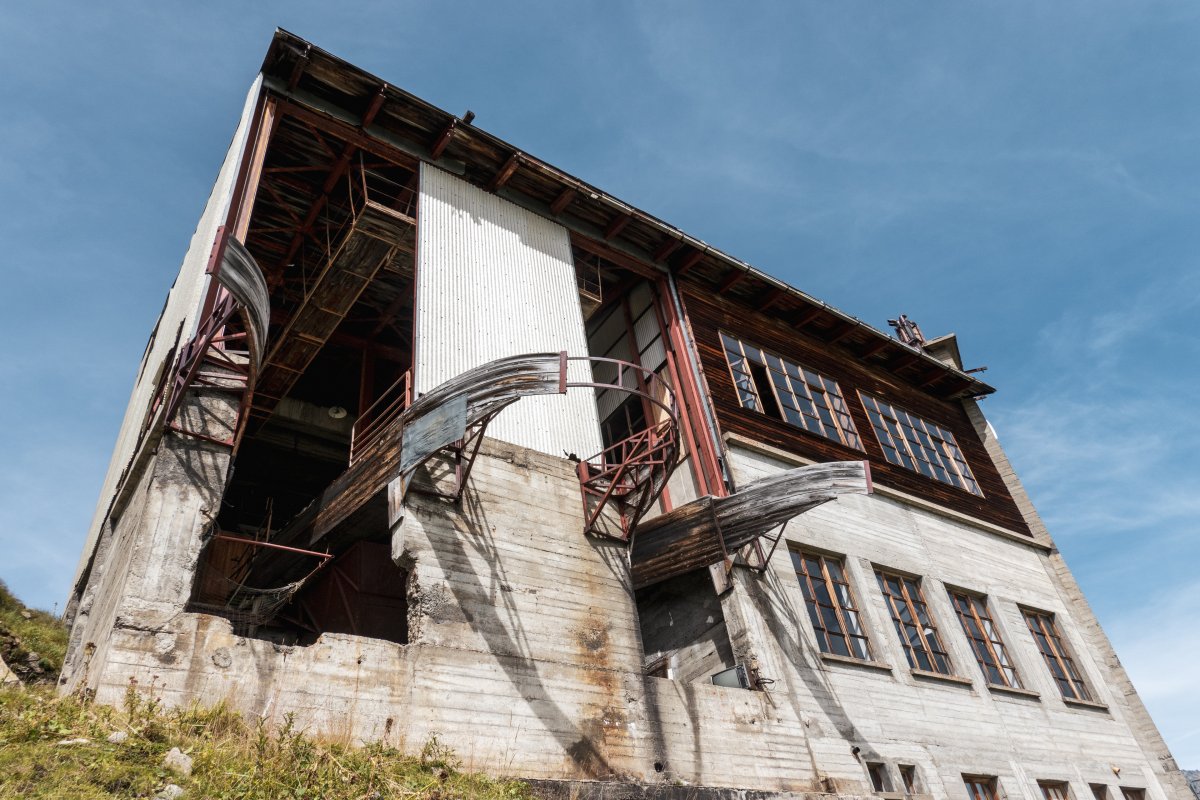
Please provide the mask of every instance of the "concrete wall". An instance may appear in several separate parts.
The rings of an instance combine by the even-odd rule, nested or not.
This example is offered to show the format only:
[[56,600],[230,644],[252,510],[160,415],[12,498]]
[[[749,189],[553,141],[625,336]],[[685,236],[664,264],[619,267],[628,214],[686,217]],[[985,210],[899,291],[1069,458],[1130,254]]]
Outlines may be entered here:
[[[1047,548],[1029,544],[881,495],[846,497],[806,513],[787,526],[788,542],[843,557],[877,663],[865,664],[820,655],[788,552],[777,551],[766,574],[735,572],[737,587],[724,601],[735,649],[757,663],[761,674],[776,680],[772,692],[805,715],[819,769],[837,779],[852,776],[858,761],[916,764],[932,795],[962,797],[962,774],[996,775],[1008,797],[1041,798],[1036,780],[1069,780],[1076,797],[1091,797],[1087,783],[1106,783],[1117,796],[1117,785],[1146,788],[1149,798],[1178,797],[1171,777],[1143,751],[1137,703],[1131,701],[1077,619]],[[924,596],[954,665],[952,679],[919,676],[909,669],[873,572],[877,566],[921,577]],[[1029,694],[988,688],[947,598],[948,585],[984,593]],[[1018,603],[1054,613],[1098,704],[1088,705],[1064,703],[1021,617]],[[736,480],[741,484],[795,464],[784,456],[734,444],[729,451]],[[850,744],[861,749],[856,760],[849,751]],[[899,775],[892,766],[892,783],[898,785]]]
[[[135,576],[114,591],[122,608],[146,610],[138,617],[119,611],[112,616],[111,640],[92,660],[87,681],[104,702],[118,702],[132,677],[169,703],[230,701],[247,712],[278,721],[288,711],[313,732],[353,740],[382,740],[413,751],[434,734],[474,769],[545,779],[614,779],[773,790],[869,793],[866,762],[884,762],[898,786],[897,764],[916,765],[920,783],[936,798],[962,798],[962,773],[997,775],[1008,798],[1039,800],[1036,779],[1069,780],[1077,797],[1090,797],[1089,781],[1120,785],[1144,787],[1153,800],[1171,799],[1131,730],[1128,699],[1109,684],[1109,674],[1074,624],[1042,550],[881,496],[851,497],[818,508],[788,525],[787,539],[844,556],[879,663],[865,666],[820,656],[786,550],[779,550],[765,575],[737,569],[734,589],[720,600],[733,651],[774,682],[765,693],[643,676],[638,614],[623,544],[584,537],[578,482],[569,461],[488,439],[460,508],[416,493],[393,535],[393,557],[409,571],[409,645],[328,633],[308,648],[234,636],[226,620],[181,611],[173,585],[155,589],[146,565],[177,551],[164,569],[190,577],[198,544],[195,519],[203,494],[176,491],[174,514],[149,504],[135,529],[145,542],[113,570]],[[919,574],[959,679],[918,678],[907,669],[871,571],[874,564]],[[986,593],[1030,695],[986,689],[944,594],[946,583]],[[1017,601],[1055,612],[1103,708],[1071,706],[1061,700],[1018,615]],[[731,462],[741,482],[789,465],[779,458],[733,446]]]

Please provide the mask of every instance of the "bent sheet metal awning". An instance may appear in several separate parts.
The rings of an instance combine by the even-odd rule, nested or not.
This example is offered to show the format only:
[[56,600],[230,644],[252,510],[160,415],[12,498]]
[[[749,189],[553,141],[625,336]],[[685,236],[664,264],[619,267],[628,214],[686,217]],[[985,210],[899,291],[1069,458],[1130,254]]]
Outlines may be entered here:
[[[415,470],[439,452],[462,441],[464,450],[481,439],[489,421],[504,408],[525,396],[564,393],[566,353],[542,353],[504,357],[464,372],[425,394],[383,428],[381,434],[356,455],[355,462],[279,533],[273,543],[306,547],[331,546],[329,537],[338,538],[341,545],[369,533],[379,534],[389,523],[385,490],[394,479],[401,478],[402,494]],[[282,553],[256,564],[252,573],[253,585],[277,585],[280,581],[293,579],[303,568],[302,557]],[[465,472],[458,480],[465,481]]]
[[705,496],[641,524],[637,529],[631,554],[631,566],[634,588],[640,588],[720,562],[754,540],[805,511],[846,494],[868,494],[871,490],[869,467],[865,460],[819,464],[796,468],[757,481],[726,497]]

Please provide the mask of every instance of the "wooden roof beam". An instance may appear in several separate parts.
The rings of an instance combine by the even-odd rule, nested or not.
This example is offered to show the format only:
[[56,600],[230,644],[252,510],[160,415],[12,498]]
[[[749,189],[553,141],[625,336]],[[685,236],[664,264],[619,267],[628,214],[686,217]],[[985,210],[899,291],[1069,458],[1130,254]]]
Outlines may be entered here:
[[683,242],[677,239],[669,238],[662,243],[652,255],[652,260],[656,263],[662,262],[678,249],[682,246]]
[[918,388],[925,388],[932,385],[942,379],[945,375],[944,369],[934,368],[922,376],[918,384]]
[[820,306],[812,306],[801,314],[796,319],[792,321],[791,326],[796,329],[803,329],[818,316],[823,312]]
[[747,277],[748,272],[740,270],[734,270],[731,274],[726,277],[719,286],[717,290],[718,295],[723,294],[731,289]]
[[430,146],[431,158],[435,161],[440,159],[451,139],[455,131],[458,124],[458,119],[453,119],[442,131]]
[[604,233],[604,239],[608,240],[619,234],[633,219],[632,215],[626,214],[615,217],[609,224]]
[[697,264],[699,263],[705,254],[705,250],[699,250],[693,249],[681,259],[675,271],[676,274],[681,276],[685,274]]
[[831,344],[837,343],[846,337],[858,328],[857,324],[849,320],[845,320],[831,332],[831,334],[825,339],[826,343]]
[[765,311],[769,309],[788,296],[788,291],[780,287],[772,287],[765,294],[760,304],[760,310]]
[[487,187],[489,191],[495,192],[502,188],[509,181],[520,165],[520,154],[514,153],[505,163],[489,183]]
[[857,354],[860,359],[869,359],[891,344],[891,340],[886,338],[881,337],[870,343]]
[[550,208],[552,215],[556,216],[560,215],[573,200],[576,196],[576,191],[572,188],[568,187],[561,192],[555,200],[551,203]]

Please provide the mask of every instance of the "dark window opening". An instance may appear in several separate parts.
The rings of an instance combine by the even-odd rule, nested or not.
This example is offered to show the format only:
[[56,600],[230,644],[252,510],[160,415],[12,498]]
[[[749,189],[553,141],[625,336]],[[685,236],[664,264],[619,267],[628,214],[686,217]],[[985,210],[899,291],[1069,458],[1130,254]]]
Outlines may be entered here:
[[917,777],[917,773],[915,765],[900,764],[898,766],[904,789],[905,794],[910,796],[918,793]]
[[767,369],[764,365],[750,361],[748,367],[760,404],[760,411],[770,417],[783,420],[783,416],[773,391]]
[[708,570],[699,570],[672,578],[637,591],[636,598],[644,657],[644,674],[689,683],[709,683],[712,675],[735,666],[735,661],[719,599],[715,593]]
[[868,762],[866,766],[871,781],[872,787],[875,792],[886,792],[890,791],[890,782],[886,766],[882,763],[872,762]]

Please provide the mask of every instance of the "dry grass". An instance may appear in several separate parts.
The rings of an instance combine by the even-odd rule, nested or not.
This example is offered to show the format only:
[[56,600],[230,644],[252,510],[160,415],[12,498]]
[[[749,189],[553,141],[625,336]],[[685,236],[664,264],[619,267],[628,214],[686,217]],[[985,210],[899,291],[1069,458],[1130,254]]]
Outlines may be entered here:
[[[0,688],[0,798],[151,798],[169,782],[184,787],[187,798],[239,799],[324,798],[331,800],[365,800],[369,798],[418,798],[422,800],[524,800],[530,796],[526,784],[461,773],[452,753],[432,739],[418,756],[408,756],[377,744],[356,748],[316,741],[287,724],[276,731],[222,707],[166,710],[131,686],[122,709],[94,705],[76,697],[56,697],[50,687]],[[186,779],[163,768],[163,756],[174,746],[194,758],[193,774]],[[118,745],[106,740],[113,731],[124,731],[129,737]],[[88,741],[69,744],[61,742],[80,739]]]

